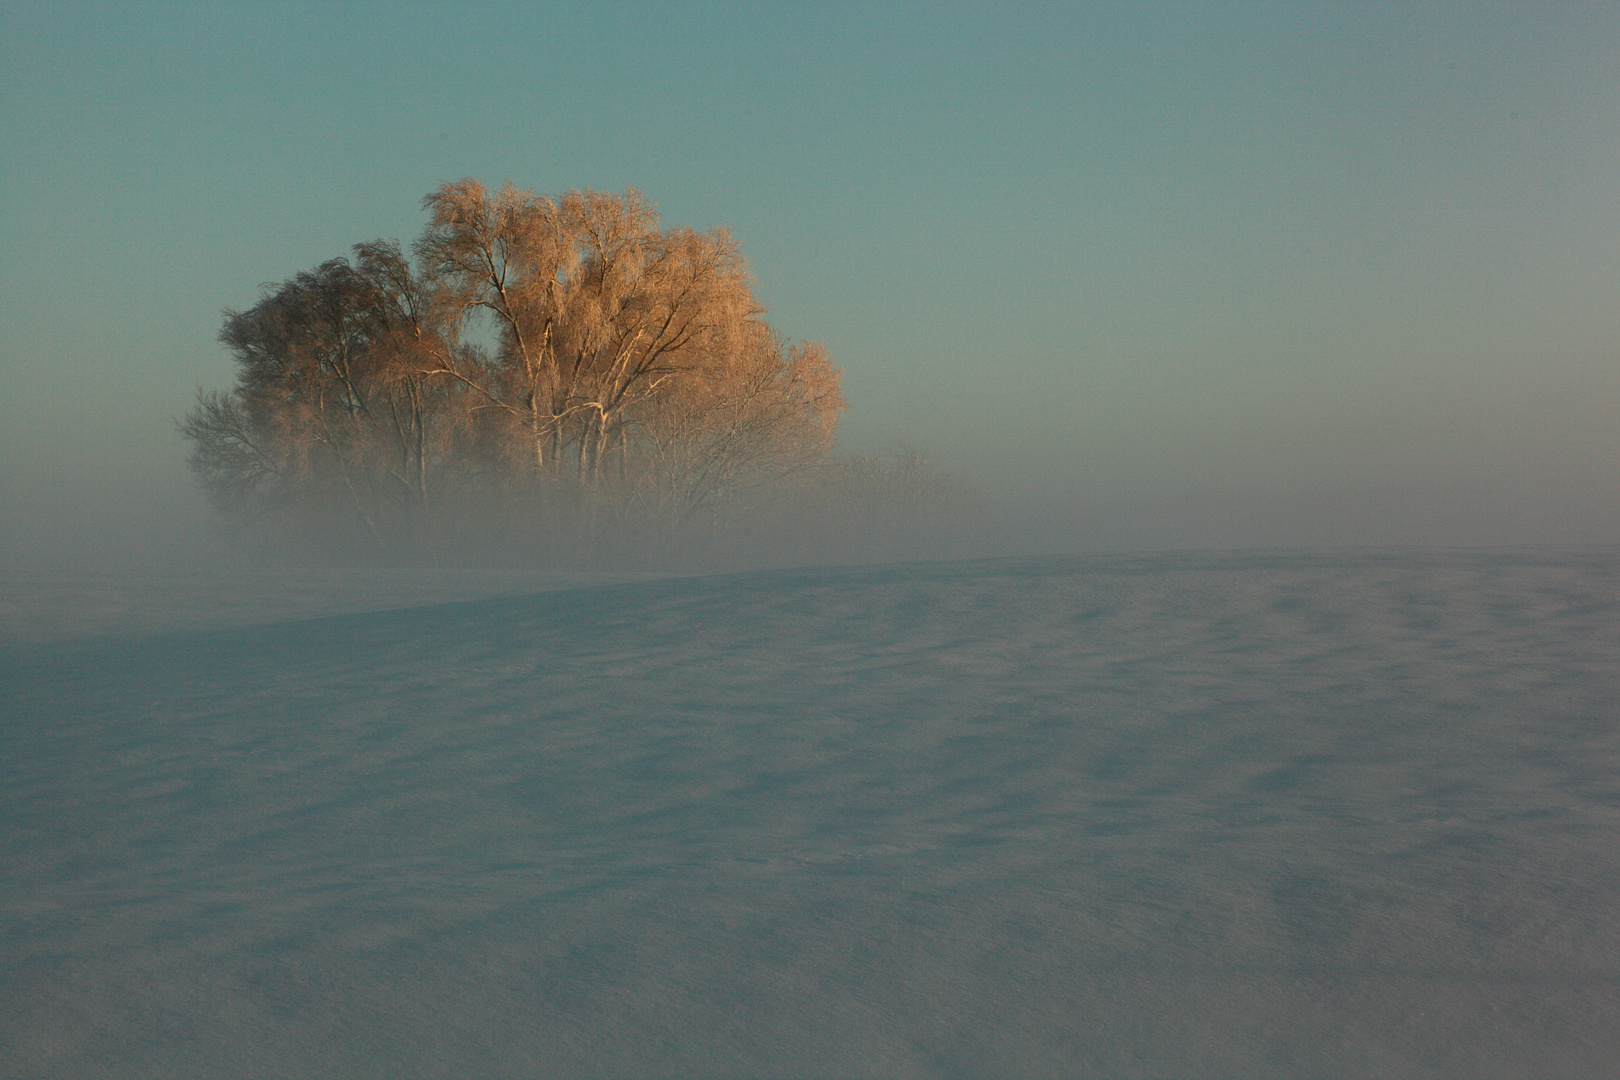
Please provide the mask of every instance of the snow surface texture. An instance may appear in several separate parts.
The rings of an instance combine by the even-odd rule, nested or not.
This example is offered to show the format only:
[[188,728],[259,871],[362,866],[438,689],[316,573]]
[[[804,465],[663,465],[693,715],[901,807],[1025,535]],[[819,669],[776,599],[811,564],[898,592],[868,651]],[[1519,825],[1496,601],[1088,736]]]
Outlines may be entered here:
[[95,569],[61,570],[0,567],[0,642],[46,642],[91,635],[146,634],[247,625],[336,614],[377,611],[633,579],[649,575],[572,573],[552,571],[344,568],[317,569],[214,567],[195,569]]
[[1620,1076],[1620,556],[1591,552],[1043,559],[788,572],[622,584],[251,627],[9,645],[0,655],[0,1075],[36,1077],[1031,1076]]

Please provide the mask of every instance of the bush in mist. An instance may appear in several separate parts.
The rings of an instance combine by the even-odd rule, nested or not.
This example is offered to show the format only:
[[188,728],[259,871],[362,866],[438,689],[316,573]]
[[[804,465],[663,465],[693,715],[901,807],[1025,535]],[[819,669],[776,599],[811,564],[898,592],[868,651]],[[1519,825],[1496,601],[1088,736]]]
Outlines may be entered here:
[[190,446],[189,463],[218,511],[248,534],[301,544],[308,554],[450,561],[508,559],[568,561],[671,551],[798,517],[795,534],[844,519],[872,532],[900,506],[953,495],[935,468],[911,450],[880,459],[834,459],[830,452],[842,399],[839,373],[818,343],[788,344],[772,332],[751,290],[747,264],[729,233],[664,227],[640,193],[573,192],[556,198],[464,180],[442,186],[423,200],[431,218],[410,259],[397,243],[376,240],[271,288],[247,311],[227,311],[220,337],[236,361],[237,383],[228,393],[203,392],[179,425]]

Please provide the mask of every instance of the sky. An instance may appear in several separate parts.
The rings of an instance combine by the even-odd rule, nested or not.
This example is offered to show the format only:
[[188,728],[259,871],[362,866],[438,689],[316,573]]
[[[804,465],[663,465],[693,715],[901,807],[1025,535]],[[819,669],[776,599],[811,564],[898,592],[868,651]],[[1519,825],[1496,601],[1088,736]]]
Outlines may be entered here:
[[0,17],[0,524],[0,550],[103,550],[168,543],[205,520],[174,425],[200,388],[228,388],[232,364],[216,338],[223,309],[250,307],[260,290],[376,237],[415,238],[425,192],[463,176],[540,191],[642,189],[671,225],[730,228],[743,246],[773,327],[789,338],[824,341],[845,377],[841,451],[868,454],[905,440],[970,477],[1056,550],[1367,544],[1615,543],[1620,530],[1620,7],[1586,3],[1361,3],[944,4],[4,4]]

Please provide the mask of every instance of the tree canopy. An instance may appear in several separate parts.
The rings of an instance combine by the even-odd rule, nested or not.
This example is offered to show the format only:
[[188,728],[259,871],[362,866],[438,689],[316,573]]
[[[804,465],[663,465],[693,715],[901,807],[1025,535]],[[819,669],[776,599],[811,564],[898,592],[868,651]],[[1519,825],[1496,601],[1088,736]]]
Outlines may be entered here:
[[539,196],[508,184],[494,192],[467,178],[443,185],[423,199],[430,220],[409,258],[396,242],[375,240],[267,289],[252,308],[226,311],[220,337],[236,363],[236,383],[227,393],[203,392],[179,425],[190,446],[190,465],[219,509],[234,517],[294,523],[309,535],[386,547],[424,536],[455,537],[455,523],[471,516],[532,530],[536,544],[566,536],[592,544],[629,529],[666,533],[704,516],[716,520],[794,484],[826,461],[843,401],[839,373],[820,344],[784,342],[764,321],[740,247],[727,232],[662,227],[654,207],[637,191]]

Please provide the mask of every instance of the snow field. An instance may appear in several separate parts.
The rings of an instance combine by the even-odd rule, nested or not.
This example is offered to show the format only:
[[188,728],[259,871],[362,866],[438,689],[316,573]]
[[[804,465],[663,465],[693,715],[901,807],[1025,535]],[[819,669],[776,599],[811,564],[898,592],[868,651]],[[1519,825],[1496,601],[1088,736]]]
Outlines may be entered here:
[[247,626],[12,643],[0,657],[0,964],[0,1073],[45,1077],[250,1076],[1610,1076],[1620,1068],[1620,560],[1605,552],[1395,553],[1043,559],[797,571],[625,583]]

